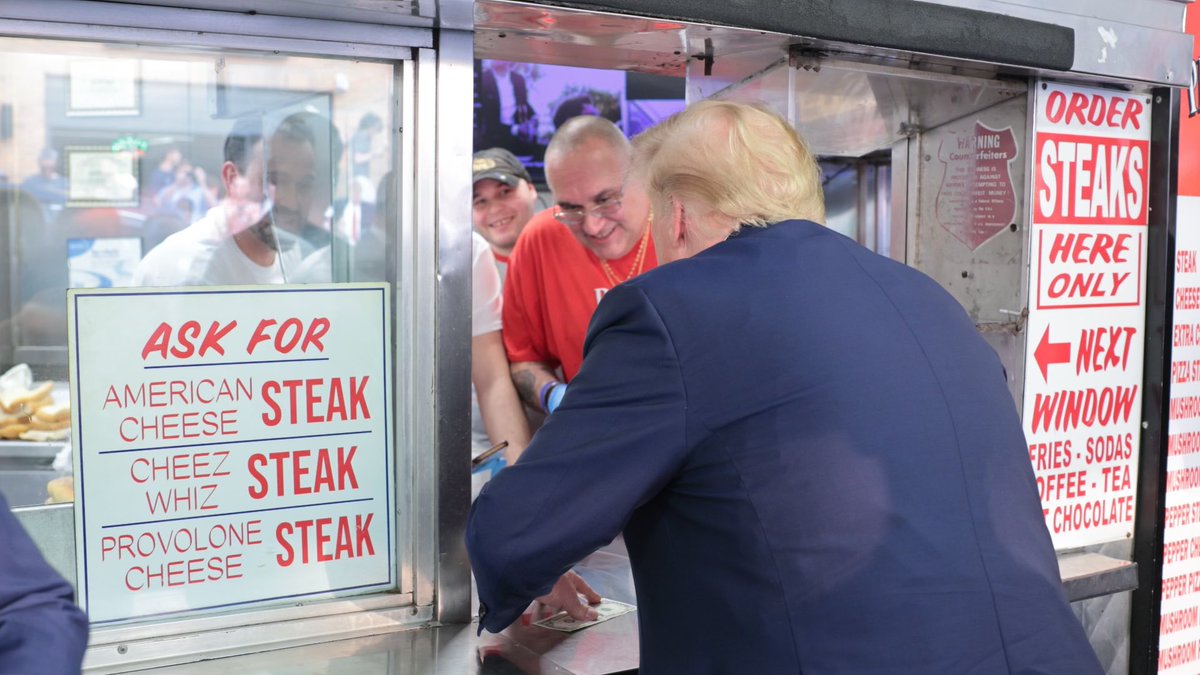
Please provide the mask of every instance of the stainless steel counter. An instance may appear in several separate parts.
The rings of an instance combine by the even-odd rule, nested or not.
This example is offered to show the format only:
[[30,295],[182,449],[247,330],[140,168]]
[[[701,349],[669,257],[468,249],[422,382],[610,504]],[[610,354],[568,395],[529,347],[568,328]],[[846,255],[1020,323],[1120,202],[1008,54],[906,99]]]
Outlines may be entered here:
[[[637,672],[639,647],[636,611],[574,633],[564,633],[534,626],[529,613],[500,634],[476,635],[477,624],[430,627],[384,635],[352,639],[152,670],[155,674],[224,675],[231,673],[313,673],[413,675],[594,675]],[[1060,557],[1060,571],[1072,599],[1094,595],[1096,584],[1106,585],[1104,592],[1125,589],[1133,564],[1093,555],[1081,556],[1073,555]],[[621,539],[593,554],[575,569],[605,597],[636,604],[628,558]],[[1078,585],[1084,584],[1093,591],[1085,594]]]
[[[529,613],[500,634],[477,634],[477,624],[430,627],[383,635],[332,642],[150,670],[157,675],[227,675],[231,673],[271,674],[276,673],[303,674],[314,673],[412,675],[595,675],[637,672],[639,643],[636,611],[570,634],[534,626]],[[623,544],[620,540],[586,558],[576,569],[602,596],[635,604],[631,572]]]

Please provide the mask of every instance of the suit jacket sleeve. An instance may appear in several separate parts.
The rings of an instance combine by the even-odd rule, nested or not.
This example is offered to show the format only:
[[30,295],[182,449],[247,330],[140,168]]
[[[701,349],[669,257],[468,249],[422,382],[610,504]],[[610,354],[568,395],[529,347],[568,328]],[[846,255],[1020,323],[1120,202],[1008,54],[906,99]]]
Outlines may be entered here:
[[79,672],[88,634],[87,618],[73,602],[73,591],[70,585],[50,567],[20,524],[10,511],[7,503],[0,495],[0,542],[5,542],[0,551],[0,673],[53,674]]
[[467,532],[467,543],[482,605],[480,626],[496,633],[515,621],[533,599],[548,592],[558,577],[587,555],[614,539],[637,507],[651,499],[667,485],[684,461],[688,446],[685,426],[686,392],[671,336],[658,313],[641,289],[627,284],[607,293],[594,315],[587,339],[583,366],[556,412],[551,415],[519,461],[488,483],[473,506]]

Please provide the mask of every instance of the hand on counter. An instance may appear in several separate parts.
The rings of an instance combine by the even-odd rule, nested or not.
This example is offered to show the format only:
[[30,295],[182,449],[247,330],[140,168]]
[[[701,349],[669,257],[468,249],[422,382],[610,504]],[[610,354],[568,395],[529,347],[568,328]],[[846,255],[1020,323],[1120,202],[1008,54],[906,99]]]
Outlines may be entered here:
[[[569,571],[561,576],[549,593],[536,599],[541,606],[535,613],[535,620],[562,611],[578,621],[595,621],[598,617],[598,611],[590,606],[600,603],[603,598],[594,590],[575,572]],[[581,593],[587,601],[586,605],[579,600]]]

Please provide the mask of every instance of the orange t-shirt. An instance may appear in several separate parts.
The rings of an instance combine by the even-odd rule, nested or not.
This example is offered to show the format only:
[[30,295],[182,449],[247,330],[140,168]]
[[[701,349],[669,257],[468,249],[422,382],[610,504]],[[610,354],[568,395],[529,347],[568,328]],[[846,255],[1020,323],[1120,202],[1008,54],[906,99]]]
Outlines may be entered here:
[[[568,227],[554,220],[551,209],[547,209],[535,215],[523,230],[511,255],[504,286],[503,311],[503,338],[510,362],[546,362],[553,368],[561,365],[565,380],[569,382],[577,373],[582,363],[584,342],[589,321],[601,298],[612,287],[597,257],[576,240]],[[641,245],[640,240],[627,255],[607,263],[617,279],[624,281],[633,269]],[[647,240],[641,271],[653,269],[657,261],[652,240]]]

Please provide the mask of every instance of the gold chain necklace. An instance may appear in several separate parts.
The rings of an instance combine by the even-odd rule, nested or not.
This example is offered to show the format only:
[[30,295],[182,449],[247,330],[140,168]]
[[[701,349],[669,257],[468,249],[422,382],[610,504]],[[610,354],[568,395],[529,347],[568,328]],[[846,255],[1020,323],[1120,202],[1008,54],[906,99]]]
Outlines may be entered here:
[[611,287],[614,287],[623,281],[627,281],[641,273],[644,262],[644,258],[648,243],[650,231],[649,225],[647,225],[643,236],[641,240],[637,254],[628,274],[624,280],[620,280],[606,260],[597,256],[603,271]]

